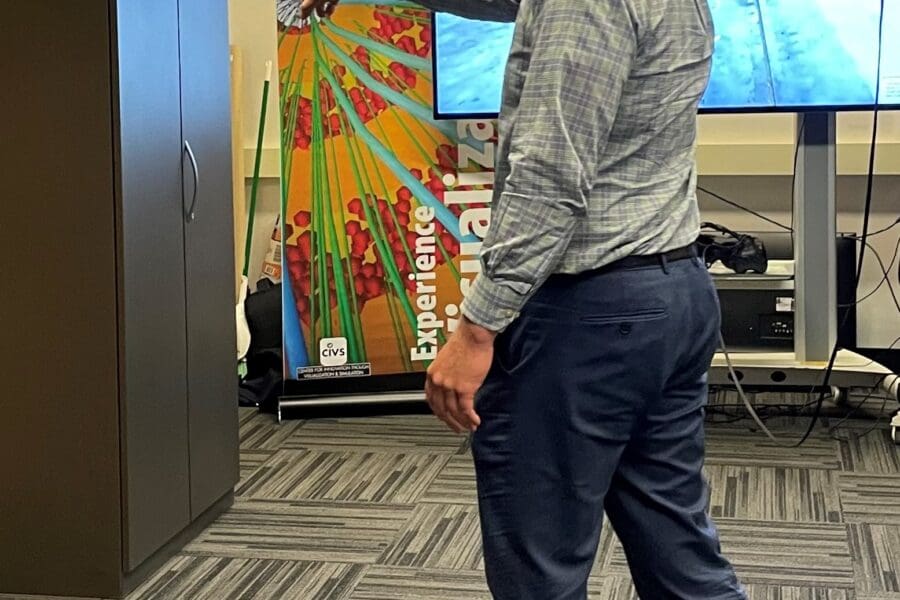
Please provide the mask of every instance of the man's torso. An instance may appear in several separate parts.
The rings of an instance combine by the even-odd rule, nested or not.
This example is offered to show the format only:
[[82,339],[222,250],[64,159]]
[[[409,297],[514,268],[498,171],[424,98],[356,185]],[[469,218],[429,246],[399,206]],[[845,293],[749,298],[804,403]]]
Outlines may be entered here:
[[[613,2],[597,2],[598,10],[609,10],[610,3],[629,13],[639,44],[608,141],[601,154],[586,218],[581,220],[556,272],[571,273],[597,268],[625,256],[655,254],[694,243],[700,227],[696,200],[695,145],[697,105],[708,83],[713,47],[713,24],[706,0],[617,0]],[[531,56],[530,33],[544,0],[522,0],[506,74],[500,120],[500,131],[495,198],[500,196],[509,169],[509,132],[515,127],[551,127],[553,123],[542,123],[539,116],[524,113],[519,107],[519,95],[526,77]],[[632,59],[624,55],[614,59]],[[559,26],[572,27],[571,22]]]

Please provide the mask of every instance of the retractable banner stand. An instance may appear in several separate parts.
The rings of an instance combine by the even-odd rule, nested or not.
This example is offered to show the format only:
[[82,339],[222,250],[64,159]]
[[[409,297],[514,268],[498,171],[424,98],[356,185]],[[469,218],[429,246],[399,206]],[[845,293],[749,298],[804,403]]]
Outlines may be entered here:
[[460,319],[460,302],[480,268],[477,254],[489,226],[496,133],[493,121],[437,121],[433,119],[431,13],[408,2],[383,3],[343,0],[331,19],[300,23],[296,0],[279,0],[279,49],[283,155],[284,327],[286,397],[421,389],[422,375]]

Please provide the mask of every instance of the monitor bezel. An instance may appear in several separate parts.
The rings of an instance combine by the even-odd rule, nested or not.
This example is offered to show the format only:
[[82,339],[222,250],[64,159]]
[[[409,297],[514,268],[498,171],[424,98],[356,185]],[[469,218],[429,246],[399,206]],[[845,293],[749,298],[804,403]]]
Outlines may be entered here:
[[[900,102],[895,103],[887,103],[832,105],[794,105],[700,108],[697,115],[732,115],[787,114],[850,112],[895,111],[900,110]],[[432,46],[431,51],[432,75],[432,112],[434,121],[469,120],[495,120],[499,118],[499,113],[451,113],[441,112],[439,108],[438,79],[438,70],[437,65],[438,55],[437,32],[437,21],[434,17],[435,12],[430,20]]]

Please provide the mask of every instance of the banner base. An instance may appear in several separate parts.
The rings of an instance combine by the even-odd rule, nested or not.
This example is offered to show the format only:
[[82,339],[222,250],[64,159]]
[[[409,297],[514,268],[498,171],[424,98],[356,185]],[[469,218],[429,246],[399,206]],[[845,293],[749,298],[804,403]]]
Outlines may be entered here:
[[356,412],[365,411],[367,407],[386,407],[390,405],[420,405],[424,413],[426,406],[424,391],[409,391],[407,392],[393,392],[358,394],[348,394],[312,397],[292,396],[283,396],[278,399],[277,414],[278,423],[283,421],[283,409],[304,409],[355,408]]

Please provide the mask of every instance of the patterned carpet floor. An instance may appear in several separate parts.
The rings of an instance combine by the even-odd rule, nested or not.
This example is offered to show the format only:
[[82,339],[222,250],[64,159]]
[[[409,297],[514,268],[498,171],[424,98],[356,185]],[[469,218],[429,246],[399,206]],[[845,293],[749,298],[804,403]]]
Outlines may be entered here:
[[[473,468],[466,439],[453,435],[432,417],[408,416],[289,421],[278,425],[271,416],[244,409],[241,414],[241,477],[234,506],[128,598],[131,600],[490,600],[483,576]],[[717,519],[725,552],[734,563],[753,600],[900,600],[900,449],[891,442],[885,421],[848,420],[835,430],[821,425],[802,448],[780,448],[749,427],[749,421],[718,422],[711,416],[708,432],[707,474],[711,484],[710,509]],[[631,600],[635,596],[623,552],[612,531],[605,529],[590,586],[590,600]],[[795,440],[805,429],[808,419],[776,419],[771,422],[782,435]]]

